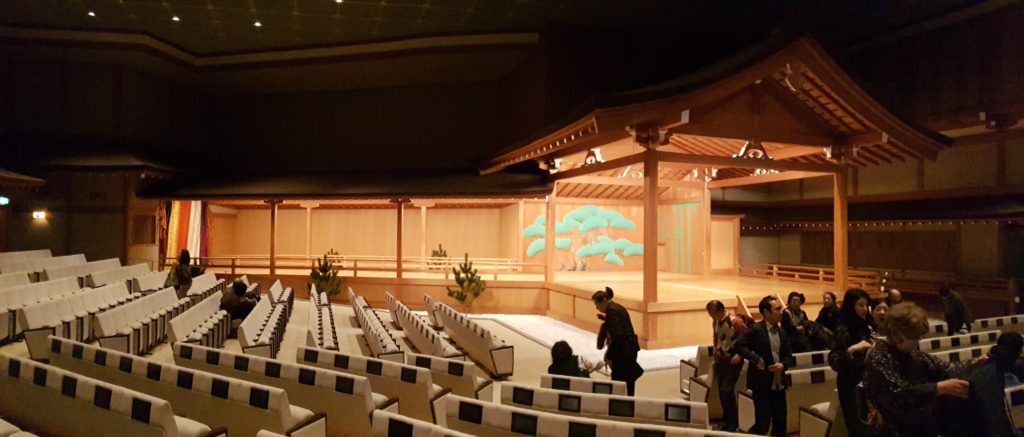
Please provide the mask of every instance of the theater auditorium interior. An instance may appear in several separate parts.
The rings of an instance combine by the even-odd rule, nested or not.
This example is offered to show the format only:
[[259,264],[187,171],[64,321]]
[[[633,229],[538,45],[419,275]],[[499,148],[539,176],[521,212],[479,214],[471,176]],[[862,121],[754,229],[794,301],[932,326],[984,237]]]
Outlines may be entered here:
[[1013,437],[1024,431],[1024,308],[1019,281],[1024,275],[1024,7],[1016,0],[744,1],[697,0],[0,0],[0,437],[53,436],[726,436],[736,435]]

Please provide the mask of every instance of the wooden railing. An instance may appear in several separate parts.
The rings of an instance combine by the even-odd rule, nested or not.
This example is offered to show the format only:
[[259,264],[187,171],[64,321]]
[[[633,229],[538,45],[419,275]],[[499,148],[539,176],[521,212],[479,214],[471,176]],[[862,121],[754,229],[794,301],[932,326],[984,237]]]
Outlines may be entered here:
[[[834,284],[835,280],[834,269],[829,267],[760,263],[740,264],[739,275],[796,282],[828,284]],[[851,269],[847,273],[847,286],[851,288],[860,288],[872,294],[880,293],[882,284],[881,277],[877,272]]]
[[[333,264],[333,270],[338,271],[339,275],[357,277],[362,272],[386,272],[395,273],[397,269],[397,258],[392,256],[356,255],[333,255],[327,257]],[[193,258],[193,264],[201,264],[211,271],[234,275],[241,271],[261,270],[269,273],[272,267],[269,255],[230,255]],[[481,275],[490,275],[494,280],[498,280],[499,274],[518,273],[534,269],[543,271],[543,264],[520,262],[514,259],[498,258],[475,258],[468,258]],[[464,262],[464,258],[448,257],[444,258],[436,257],[425,258],[419,257],[402,257],[402,272],[433,272],[444,275],[444,279],[450,279],[453,268]],[[306,270],[314,268],[322,256],[288,255],[279,255],[274,257],[273,269],[278,270]],[[168,268],[173,267],[174,263],[166,262],[161,267]]]
[[976,318],[1002,316],[1019,313],[1018,302],[1019,291],[1017,281],[1013,278],[1001,278],[970,276],[944,272],[904,271],[879,271],[886,289],[898,289],[907,297],[935,314],[942,310],[938,302],[938,289],[944,287],[956,290],[963,298]]

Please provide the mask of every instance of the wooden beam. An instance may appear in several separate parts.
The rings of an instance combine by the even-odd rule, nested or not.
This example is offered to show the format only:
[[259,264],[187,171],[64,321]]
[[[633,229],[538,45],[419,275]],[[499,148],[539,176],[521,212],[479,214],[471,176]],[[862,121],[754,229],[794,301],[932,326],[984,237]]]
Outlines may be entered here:
[[401,280],[403,272],[402,248],[403,234],[404,204],[408,201],[403,199],[398,199],[395,201],[397,214],[396,219],[397,224],[396,227],[396,278]]
[[810,172],[802,171],[789,171],[771,174],[751,176],[718,180],[713,181],[708,184],[708,188],[723,188],[767,183],[790,180],[811,178],[830,175],[831,173]]
[[827,147],[837,143],[838,138],[833,136],[787,131],[774,131],[766,128],[756,129],[752,126],[718,125],[711,123],[695,123],[691,122],[671,128],[669,133],[739,140],[748,140],[753,138],[763,142],[768,142],[810,146]]
[[[420,250],[422,266],[423,270],[427,268],[427,206],[421,204],[420,209]],[[521,207],[520,208],[520,216],[519,227],[516,229],[523,229],[521,217],[522,216]],[[520,245],[522,238],[518,238]],[[522,203],[520,200],[520,206]]]
[[[579,176],[559,181],[564,182],[583,184],[604,185],[633,186],[644,186],[644,179],[639,178],[625,177],[622,178],[609,176]],[[674,188],[703,188],[704,183],[700,182],[680,180],[659,179],[659,186]]]
[[972,145],[996,143],[1000,141],[1011,141],[1024,139],[1024,129],[1013,129],[1009,130],[1000,130],[958,137],[953,138],[952,146],[956,147]]
[[[645,309],[650,304],[658,302],[658,289],[657,285],[658,269],[657,251],[658,247],[658,187],[659,181],[657,177],[658,170],[659,155],[653,145],[646,145],[647,149],[643,152],[645,173],[644,178],[644,203],[643,221],[644,225],[643,236],[644,251],[643,262],[643,300]],[[647,332],[649,339],[652,333]]]
[[834,145],[843,146],[867,146],[880,144],[888,142],[889,138],[886,133],[879,131],[870,131],[865,133],[848,136],[842,138]]
[[559,197],[555,201],[560,204],[579,203],[587,203],[597,205],[613,205],[634,206],[643,205],[643,200],[615,199],[589,198],[575,197]]
[[623,167],[629,165],[641,163],[644,159],[643,152],[611,160],[605,162],[577,168],[572,170],[560,171],[550,176],[550,180],[554,181],[558,181],[574,177],[588,175],[599,172]]
[[834,173],[833,180],[834,189],[833,208],[834,263],[835,285],[834,293],[845,293],[847,285],[848,255],[848,210],[847,187],[847,178],[845,170]]
[[806,171],[824,173],[836,173],[841,167],[835,164],[802,163],[773,160],[760,160],[744,159],[728,157],[695,155],[665,152],[658,152],[658,158],[660,162],[666,162],[730,168],[755,168],[772,169],[782,171]]
[[781,160],[818,154],[824,155],[824,148],[816,146],[790,146],[785,148],[776,150],[769,152],[769,155],[776,160]]

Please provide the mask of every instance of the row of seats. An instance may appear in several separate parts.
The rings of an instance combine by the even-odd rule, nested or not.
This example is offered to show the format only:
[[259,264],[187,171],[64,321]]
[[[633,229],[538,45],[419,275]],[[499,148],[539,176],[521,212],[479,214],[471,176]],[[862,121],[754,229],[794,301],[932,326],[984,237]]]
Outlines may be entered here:
[[58,367],[93,378],[120,385],[127,389],[140,391],[169,402],[175,412],[213,428],[225,428],[233,436],[253,436],[262,430],[304,436],[326,436],[326,421],[323,413],[317,413],[290,403],[288,393],[282,389],[148,359],[61,338],[51,337],[52,344],[51,362]]
[[385,294],[391,311],[393,321],[401,327],[406,337],[420,353],[446,358],[453,358],[464,357],[463,353],[456,348],[438,333],[389,292]]
[[89,285],[96,287],[118,282],[130,282],[135,278],[141,277],[152,273],[147,264],[141,263],[128,266],[94,272],[89,275]]
[[322,349],[337,350],[339,343],[334,320],[333,310],[331,305],[317,306],[310,303],[308,313],[307,340],[306,345]]
[[374,392],[399,400],[399,412],[403,415],[422,420],[433,421],[433,416],[430,405],[434,400],[451,391],[435,384],[430,370],[401,363],[364,356],[304,347],[300,347],[296,354],[296,361],[299,363],[367,377]]
[[453,394],[447,394],[433,403],[438,425],[453,430],[470,434],[508,437],[525,435],[561,437],[576,436],[618,436],[622,435],[643,436],[745,436],[743,434],[688,428],[635,423],[616,420],[602,420],[533,410],[461,397]]
[[[210,427],[175,414],[169,402],[145,393],[95,379],[50,365],[0,354],[0,415],[15,421],[21,426],[47,435],[77,437],[110,436],[173,437],[210,437],[228,435],[224,429],[214,431]],[[13,437],[24,437],[29,434],[9,434]]]
[[489,372],[496,378],[505,378],[512,375],[514,370],[514,347],[496,338],[487,330],[463,314],[440,302],[434,302],[434,308],[445,330],[453,341],[474,360],[482,364],[482,368]]
[[459,395],[484,400],[491,400],[493,396],[493,381],[488,378],[480,377],[475,362],[444,358],[418,354],[408,353],[406,357],[406,364],[430,370],[434,383]]
[[113,284],[109,286],[92,289],[82,289],[55,299],[23,307],[17,311],[18,325],[24,329],[23,333],[29,353],[35,359],[45,359],[48,353],[47,348],[48,344],[47,336],[52,335],[81,340],[89,340],[95,337],[95,316],[102,312],[125,305],[138,299],[142,295],[130,294],[124,284]]
[[443,329],[443,324],[442,326],[441,321],[437,316],[436,307],[432,298],[429,294],[424,294],[423,299],[424,304],[426,309],[427,316],[430,323],[435,329]]
[[195,304],[213,295],[221,295],[227,284],[223,279],[217,279],[214,273],[207,272],[201,275],[194,277],[191,285],[187,292],[186,297],[191,298]]
[[531,387],[507,382],[501,385],[501,404],[566,415],[599,419],[669,426],[709,429],[709,422],[707,404],[703,403],[678,400],[637,397],[618,395],[570,392],[561,390]]
[[0,252],[0,265],[7,264],[13,262],[30,259],[47,258],[53,257],[50,249],[43,249],[41,250],[13,251],[14,252]]
[[362,296],[356,296],[349,287],[349,298],[358,324],[361,328],[372,355],[377,358],[399,362],[404,362],[404,353],[398,343],[388,330],[377,314],[370,307]]
[[130,281],[131,290],[136,292],[147,293],[160,290],[165,287],[169,272],[153,272],[142,276],[134,278]]
[[[798,432],[800,428],[799,419],[800,406],[809,406],[829,401],[835,389],[835,380],[837,373],[828,366],[816,368],[788,370],[784,373],[783,377],[789,388],[786,390],[787,412],[787,434]],[[737,401],[740,429],[748,429],[753,425],[755,418],[753,397],[749,390],[737,391]]]
[[73,278],[63,278],[55,280],[29,284],[0,289],[0,340],[9,341],[20,335],[24,327],[18,323],[17,313],[24,307],[64,297],[82,289]]
[[309,300],[312,305],[319,306],[324,306],[330,304],[330,300],[328,294],[325,292],[316,291],[315,284],[311,284],[310,298]]
[[[414,419],[398,414],[380,410],[375,410],[372,415],[372,435],[375,437],[471,437],[471,435],[451,430],[447,428],[432,423]],[[274,436],[262,436],[265,437],[276,437]]]
[[221,297],[216,295],[212,295],[173,318],[168,322],[167,337],[168,343],[173,344],[179,342],[194,343],[217,348],[221,347],[229,336],[231,327],[230,315],[225,311],[220,309]]
[[243,351],[247,354],[266,357],[276,357],[283,339],[288,320],[286,306],[280,305],[275,307],[271,303],[269,298],[260,300],[249,314],[238,327],[237,336]]
[[379,409],[398,413],[400,401],[372,392],[370,380],[364,376],[268,358],[245,355],[201,346],[177,343],[173,347],[175,364],[181,366],[278,388],[286,391],[292,404],[312,410],[323,409],[326,415],[327,436],[363,436],[371,433],[370,414]]
[[32,284],[29,272],[12,272],[10,273],[6,273],[0,274],[0,289]]
[[269,289],[269,296],[272,304],[275,306],[283,304],[286,305],[287,315],[290,319],[292,309],[294,305],[294,290],[290,287],[284,288],[279,278]]
[[26,259],[4,263],[0,263],[0,273],[19,272],[30,272],[30,278],[35,282],[48,280],[44,273],[47,268],[51,268],[83,264],[87,262],[86,257],[82,254],[71,255],[56,257]]
[[943,337],[935,337],[919,340],[919,349],[923,352],[931,352],[955,349],[971,345],[978,345],[995,343],[1002,331],[994,330],[988,331],[954,335]]
[[90,286],[87,280],[90,274],[94,272],[112,269],[121,267],[120,259],[116,258],[102,260],[67,266],[46,268],[44,272],[46,277],[50,281],[57,279],[69,277],[76,278],[81,288],[82,287]]
[[540,387],[544,388],[582,393],[588,393],[614,395],[618,395],[623,396],[627,394],[627,387],[624,381],[606,380],[601,380],[582,377],[574,377],[558,375],[544,374],[541,377]]
[[[95,334],[102,347],[137,355],[146,353],[165,339],[168,322],[175,317],[189,309],[192,305],[190,300],[186,298],[179,299],[174,288],[170,287],[125,304],[102,312],[95,316]],[[123,282],[114,282],[113,286],[124,286]]]

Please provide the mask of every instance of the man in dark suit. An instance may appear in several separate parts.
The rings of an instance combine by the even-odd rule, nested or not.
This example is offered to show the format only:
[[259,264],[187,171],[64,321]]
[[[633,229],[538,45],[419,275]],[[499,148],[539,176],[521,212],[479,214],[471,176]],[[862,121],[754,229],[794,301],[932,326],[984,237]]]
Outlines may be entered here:
[[765,296],[758,305],[759,311],[763,316],[763,320],[752,325],[734,344],[734,351],[749,362],[746,386],[752,390],[755,412],[755,423],[748,432],[753,434],[766,435],[770,427],[772,436],[785,436],[787,429],[787,409],[785,392],[786,386],[784,372],[796,364],[785,332],[780,325],[783,315],[783,305],[776,296]]

